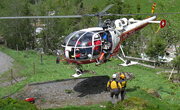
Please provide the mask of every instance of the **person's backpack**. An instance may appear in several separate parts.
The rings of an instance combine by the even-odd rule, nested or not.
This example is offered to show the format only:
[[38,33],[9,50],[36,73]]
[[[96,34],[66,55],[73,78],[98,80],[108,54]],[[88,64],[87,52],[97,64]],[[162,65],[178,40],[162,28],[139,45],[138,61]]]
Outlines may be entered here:
[[112,90],[111,85],[114,81],[115,84],[116,82],[117,88],[120,88],[118,84],[118,81],[114,80],[110,80],[110,83],[108,89],[110,90],[111,88]]
[[119,81],[122,87],[126,87],[126,80],[121,80]]

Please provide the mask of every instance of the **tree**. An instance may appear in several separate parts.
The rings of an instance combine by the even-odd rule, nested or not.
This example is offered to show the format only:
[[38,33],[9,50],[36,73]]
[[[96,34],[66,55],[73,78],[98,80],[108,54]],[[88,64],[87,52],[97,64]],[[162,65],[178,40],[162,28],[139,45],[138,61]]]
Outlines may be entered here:
[[177,67],[178,71],[179,74],[180,70],[180,47],[176,50],[178,50],[177,53],[177,57],[173,58],[173,60],[171,61],[174,67]]
[[[29,43],[31,40],[32,26],[30,24],[30,20],[28,19],[13,19],[11,20],[2,20],[1,23],[2,34],[6,40],[8,44],[8,47],[15,49],[16,47],[17,44],[20,50],[25,49],[27,46],[28,48]],[[4,9],[3,8],[4,14],[3,12],[2,16],[30,16],[29,3],[27,0],[15,0],[17,1],[11,0],[6,1],[8,2],[4,2]]]
[[157,61],[159,61],[158,57],[163,57],[164,56],[165,48],[166,45],[164,40],[158,36],[154,36],[156,37],[151,40],[153,41],[151,41],[147,44],[147,48],[145,52],[147,55],[148,56],[155,59]]

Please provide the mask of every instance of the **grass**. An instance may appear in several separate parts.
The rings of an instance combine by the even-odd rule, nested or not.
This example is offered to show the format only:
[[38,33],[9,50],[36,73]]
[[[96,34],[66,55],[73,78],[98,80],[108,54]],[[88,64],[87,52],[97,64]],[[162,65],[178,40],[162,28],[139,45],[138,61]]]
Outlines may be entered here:
[[102,108],[98,105],[84,106],[75,106],[70,105],[66,106],[62,108],[48,109],[45,110],[104,110],[104,108]]
[[[128,67],[122,67],[116,66],[121,63],[123,63],[119,60],[111,59],[112,61],[106,63],[98,67],[93,63],[91,64],[83,65],[83,68],[87,70],[95,71],[97,75],[109,75],[111,78],[113,74],[117,72],[131,72],[135,75],[135,79],[131,80],[133,81],[128,81],[127,92],[127,94],[126,94],[128,98],[134,97],[138,97],[142,99],[146,100],[152,104],[157,107],[163,108],[164,109],[173,107],[177,107],[172,105],[176,105],[180,106],[179,102],[180,98],[180,91],[179,84],[176,83],[172,84],[163,73],[161,74],[156,74],[157,72],[163,70],[161,69],[153,69],[144,67],[139,65],[135,65]],[[27,77],[24,81],[20,82],[8,87],[1,87],[0,90],[0,97],[4,97],[5,96],[22,90],[27,84],[36,82],[47,81],[57,80],[64,79],[73,78],[69,76],[75,73],[74,66],[72,65],[63,65],[65,64],[61,62],[58,64],[56,64],[56,56],[51,56],[43,55],[43,64],[41,64],[40,55],[40,54],[33,51],[29,51],[28,54],[28,58],[25,57],[26,53],[25,51],[19,51],[19,54],[17,51],[8,49],[6,51],[4,48],[0,48],[1,51],[7,54],[14,59],[12,70],[16,70],[16,77]],[[154,89],[158,91],[162,98],[162,101],[157,98],[151,96],[141,89],[144,88]],[[8,71],[1,76],[1,78],[5,78],[10,81],[9,75],[11,73]],[[90,72],[80,77],[88,77],[93,76],[95,75],[90,73]],[[35,62],[35,75],[33,72],[33,62]],[[71,107],[75,109],[78,107]],[[110,67],[112,68],[107,68]]]

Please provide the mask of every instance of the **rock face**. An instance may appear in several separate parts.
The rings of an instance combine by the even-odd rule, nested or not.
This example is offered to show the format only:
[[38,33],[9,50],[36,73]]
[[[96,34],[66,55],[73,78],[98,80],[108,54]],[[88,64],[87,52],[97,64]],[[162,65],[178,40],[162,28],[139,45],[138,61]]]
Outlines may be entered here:
[[120,75],[123,74],[125,75],[125,79],[127,80],[131,80],[135,78],[136,77],[132,74],[134,73],[128,72],[120,72],[116,73],[116,79],[119,80],[120,80]]

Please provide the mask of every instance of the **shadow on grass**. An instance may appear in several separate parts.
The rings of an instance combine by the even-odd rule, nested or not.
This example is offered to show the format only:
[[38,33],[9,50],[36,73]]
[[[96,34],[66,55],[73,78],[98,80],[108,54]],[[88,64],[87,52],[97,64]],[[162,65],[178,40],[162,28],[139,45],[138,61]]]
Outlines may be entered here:
[[74,86],[74,91],[82,93],[77,97],[83,97],[89,94],[98,94],[104,91],[106,91],[107,82],[108,82],[110,78],[108,77],[110,76],[92,76],[94,77],[89,77],[86,79],[76,84],[75,88]]

